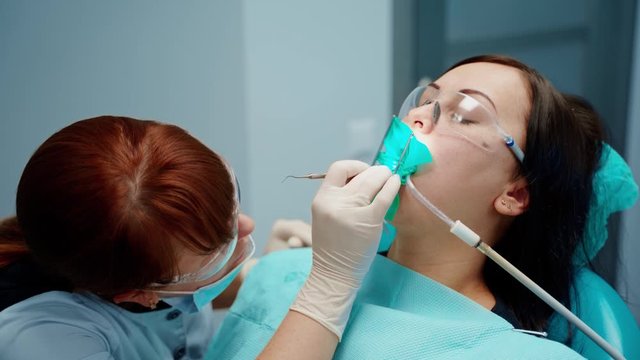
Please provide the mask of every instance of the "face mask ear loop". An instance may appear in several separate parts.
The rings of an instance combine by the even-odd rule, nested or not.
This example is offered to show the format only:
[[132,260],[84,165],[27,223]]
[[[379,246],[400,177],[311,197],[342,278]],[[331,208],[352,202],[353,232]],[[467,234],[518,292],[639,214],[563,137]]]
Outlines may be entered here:
[[453,221],[420,193],[411,181],[411,177],[408,177],[406,184],[409,191],[416,199],[450,227],[450,232],[472,247],[477,249],[493,261],[531,291],[542,300],[579,329],[616,360],[625,359],[621,353],[599,335],[585,323],[562,304],[489,246],[486,243],[482,242],[480,237],[468,227],[458,220]]

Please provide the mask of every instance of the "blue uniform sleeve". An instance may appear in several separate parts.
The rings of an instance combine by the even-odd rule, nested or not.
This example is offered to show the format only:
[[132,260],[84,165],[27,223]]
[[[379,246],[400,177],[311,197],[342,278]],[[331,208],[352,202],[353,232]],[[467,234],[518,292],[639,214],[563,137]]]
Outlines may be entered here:
[[119,347],[120,343],[109,334],[109,327],[106,319],[97,312],[90,309],[78,306],[73,301],[69,301],[69,295],[51,293],[39,300],[35,297],[0,312],[0,359],[22,360],[41,359],[55,360],[62,359],[90,359],[94,360],[113,359],[114,347]]
[[0,331],[0,342],[2,350],[2,359],[23,360],[39,359],[60,360],[84,359],[89,360],[110,360],[114,359],[106,342],[101,336],[76,326],[61,323],[49,322],[50,323],[30,324],[22,328],[14,328],[12,332]]

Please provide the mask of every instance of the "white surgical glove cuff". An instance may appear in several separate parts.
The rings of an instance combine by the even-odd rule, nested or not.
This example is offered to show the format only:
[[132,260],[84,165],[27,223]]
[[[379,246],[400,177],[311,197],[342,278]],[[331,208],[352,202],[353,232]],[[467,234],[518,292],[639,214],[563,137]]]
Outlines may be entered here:
[[[358,291],[363,280],[366,275],[375,256],[382,229],[382,216],[374,216],[372,212],[351,210],[346,214],[330,211],[322,206],[314,207],[313,239],[318,239],[313,241],[313,261],[310,274],[290,309],[301,313],[317,321],[335,334],[340,340],[347,324],[352,307]],[[335,204],[334,198],[330,197],[330,203]]]
[[336,281],[326,276],[318,274],[321,270],[316,271],[313,269],[290,309],[303,314],[313,319],[318,322],[336,335],[340,341],[345,328],[356,296],[358,291],[358,286],[352,286],[340,281]]

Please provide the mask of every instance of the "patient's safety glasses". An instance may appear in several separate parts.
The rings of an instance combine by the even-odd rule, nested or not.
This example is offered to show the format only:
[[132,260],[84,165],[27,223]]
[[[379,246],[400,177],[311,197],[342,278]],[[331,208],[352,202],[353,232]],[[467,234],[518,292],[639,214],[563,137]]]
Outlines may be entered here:
[[[460,137],[470,142],[485,151],[493,152],[506,145],[521,163],[524,158],[524,153],[514,140],[498,123],[497,115],[474,96],[483,96],[473,90],[463,90],[458,92],[446,91],[441,90],[435,83],[418,87],[412,91],[403,103],[400,110],[399,117],[405,121],[428,121],[433,123],[425,126],[434,126],[434,131],[439,131]],[[409,118],[407,118],[412,109],[416,109]],[[470,96],[477,93],[478,95]]]

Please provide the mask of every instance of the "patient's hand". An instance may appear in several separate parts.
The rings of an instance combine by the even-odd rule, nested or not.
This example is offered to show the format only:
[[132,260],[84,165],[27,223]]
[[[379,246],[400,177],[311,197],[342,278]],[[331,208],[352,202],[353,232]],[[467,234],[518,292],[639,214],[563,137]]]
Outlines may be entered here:
[[311,225],[299,219],[277,219],[272,228],[269,240],[265,248],[265,253],[269,253],[273,251],[288,249],[292,248],[307,247],[311,246],[312,241],[311,230]]

